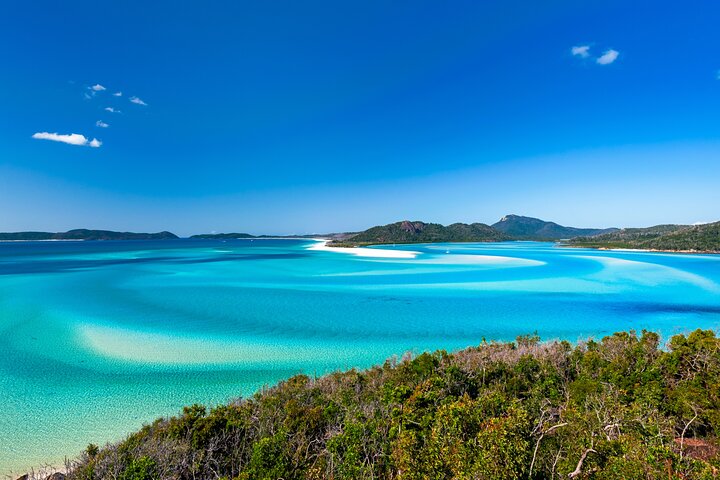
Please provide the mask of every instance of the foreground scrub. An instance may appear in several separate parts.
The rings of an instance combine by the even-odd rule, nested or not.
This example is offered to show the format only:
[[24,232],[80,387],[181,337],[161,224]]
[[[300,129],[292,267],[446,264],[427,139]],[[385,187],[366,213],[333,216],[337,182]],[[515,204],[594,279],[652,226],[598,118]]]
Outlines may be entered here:
[[193,478],[284,479],[539,479],[562,478],[625,479],[655,478],[716,479],[720,462],[720,341],[712,331],[696,331],[687,336],[675,335],[663,351],[656,333],[631,334],[620,333],[573,347],[567,342],[539,343],[537,337],[519,337],[515,343],[492,343],[450,354],[438,352],[368,370],[337,373],[315,379],[301,374],[243,401],[208,410],[200,405],[186,407],[181,416],[155,422],[118,444],[99,450],[92,446],[72,469],[71,480],[125,479],[189,479]]

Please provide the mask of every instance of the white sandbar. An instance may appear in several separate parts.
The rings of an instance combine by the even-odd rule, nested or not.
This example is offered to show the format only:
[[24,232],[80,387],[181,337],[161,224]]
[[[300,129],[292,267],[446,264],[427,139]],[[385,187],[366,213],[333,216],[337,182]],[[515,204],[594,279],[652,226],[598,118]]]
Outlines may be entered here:
[[320,239],[312,239],[317,242],[307,248],[311,250],[328,251],[332,252],[350,254],[364,257],[387,258],[416,258],[421,252],[402,250],[395,250],[375,248],[357,247],[331,247],[327,245],[330,240]]

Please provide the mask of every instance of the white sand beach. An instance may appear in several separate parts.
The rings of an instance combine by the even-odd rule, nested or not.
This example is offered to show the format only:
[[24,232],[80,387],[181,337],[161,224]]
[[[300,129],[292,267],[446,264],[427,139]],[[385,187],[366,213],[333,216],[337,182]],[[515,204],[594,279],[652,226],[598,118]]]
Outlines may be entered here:
[[421,253],[416,251],[396,250],[382,249],[378,248],[356,247],[331,247],[327,245],[330,240],[322,239],[312,239],[317,242],[307,248],[310,250],[315,250],[326,251],[356,255],[356,256],[382,258],[402,258],[406,259],[411,258],[415,258]]

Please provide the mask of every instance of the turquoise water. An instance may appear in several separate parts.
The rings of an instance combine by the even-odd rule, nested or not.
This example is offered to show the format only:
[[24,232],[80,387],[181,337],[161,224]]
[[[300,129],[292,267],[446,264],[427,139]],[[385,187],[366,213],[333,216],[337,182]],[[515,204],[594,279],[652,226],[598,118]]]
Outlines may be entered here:
[[159,416],[173,415],[184,405],[196,402],[215,404],[244,395],[296,373],[320,374],[337,369],[368,366],[394,355],[443,348],[453,350],[480,343],[483,338],[505,340],[536,331],[545,339],[561,338],[573,341],[620,330],[649,328],[667,335],[696,328],[717,328],[720,324],[720,256],[566,249],[543,243],[463,244],[398,246],[394,249],[418,252],[416,258],[376,258],[309,249],[312,241],[278,240],[197,241],[180,240],[157,242],[56,242],[0,243],[0,474],[74,456],[88,444],[114,441]]

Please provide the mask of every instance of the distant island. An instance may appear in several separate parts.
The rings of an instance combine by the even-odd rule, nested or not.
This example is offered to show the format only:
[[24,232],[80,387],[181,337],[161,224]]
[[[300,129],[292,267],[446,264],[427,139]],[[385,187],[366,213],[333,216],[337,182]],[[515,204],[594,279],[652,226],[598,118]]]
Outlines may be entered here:
[[617,231],[619,229],[580,228],[568,227],[534,218],[515,215],[507,215],[491,226],[483,223],[455,223],[447,226],[419,221],[403,221],[381,226],[376,226],[362,232],[329,242],[329,246],[343,246],[350,247],[377,244],[416,243],[486,242],[495,242],[523,240],[554,241]]
[[358,246],[376,244],[392,244],[456,242],[495,242],[513,240],[510,236],[496,230],[486,224],[478,223],[469,224],[457,223],[446,226],[434,223],[426,223],[419,221],[403,221],[381,226],[377,226],[344,239],[336,240],[329,243],[330,246]]
[[189,237],[190,239],[203,240],[231,240],[235,239],[239,240],[248,239],[308,239],[321,238],[329,240],[341,240],[357,234],[354,232],[351,233],[338,233],[316,234],[292,235],[254,235],[246,233],[221,233],[199,234],[193,235]]
[[39,241],[62,240],[160,240],[175,239],[180,238],[173,233],[166,231],[151,233],[121,232],[105,230],[76,229],[65,232],[37,232],[31,231],[7,233],[0,233],[0,241]]
[[[210,233],[191,235],[189,239],[202,240],[237,240],[283,238],[295,239],[322,238],[328,240],[328,245],[334,247],[355,247],[372,245],[395,244],[523,241],[540,241],[557,242],[564,246],[606,249],[616,248],[657,250],[679,252],[720,252],[720,222],[698,225],[667,224],[644,228],[586,228],[570,227],[536,218],[509,214],[492,225],[481,223],[454,223],[446,226],[436,223],[406,220],[384,225],[375,226],[361,232],[296,235],[255,235],[247,233]],[[170,240],[180,238],[171,232],[146,233],[120,232],[105,230],[77,229],[59,233],[30,231],[9,233],[0,233],[0,241],[100,240]]]
[[563,226],[553,222],[544,221],[536,218],[514,215],[506,215],[491,227],[504,233],[517,240],[557,240],[598,235],[613,232],[619,230],[616,228],[608,228],[604,229],[594,228],[580,228]]
[[376,226],[355,234],[345,234],[341,237],[332,238],[328,245],[338,247],[352,247],[389,244],[475,242],[496,242],[526,240],[555,242],[565,246],[608,249],[612,248],[643,249],[682,252],[720,252],[720,222],[695,226],[670,224],[644,228],[585,228],[569,227],[535,218],[516,215],[507,215],[493,225],[478,223],[455,223],[447,226],[419,221],[402,221],[380,226]]
[[247,239],[258,238],[257,236],[245,233],[212,233],[210,234],[198,234],[190,236],[189,238],[194,239]]
[[618,248],[689,252],[720,252],[720,222],[691,226],[685,225],[662,225],[646,228],[631,228],[619,230],[614,232],[585,238],[573,238],[567,243],[572,246],[596,248]]

